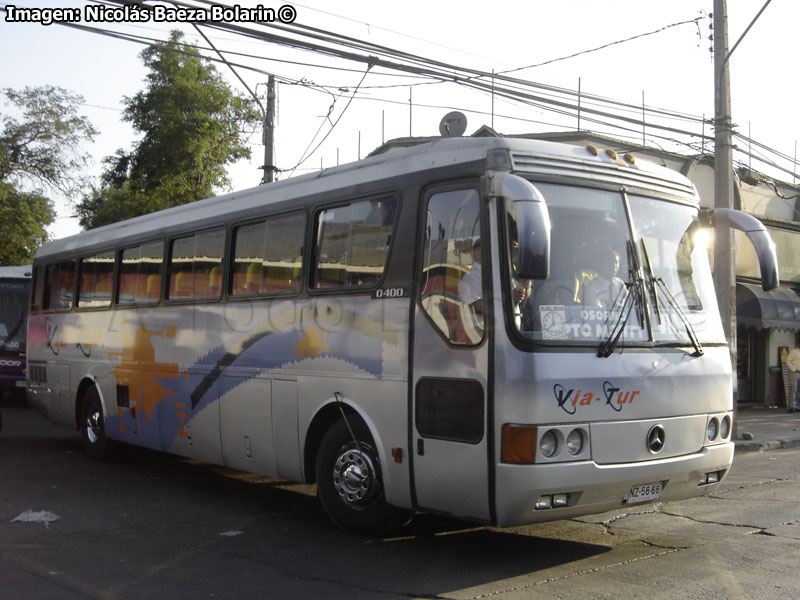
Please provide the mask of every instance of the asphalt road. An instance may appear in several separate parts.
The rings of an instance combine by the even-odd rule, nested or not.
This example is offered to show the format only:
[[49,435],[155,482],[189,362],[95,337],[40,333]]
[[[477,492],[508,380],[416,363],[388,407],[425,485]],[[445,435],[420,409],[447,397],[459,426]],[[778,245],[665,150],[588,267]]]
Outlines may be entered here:
[[651,505],[573,520],[504,530],[476,526],[431,515],[418,515],[409,527],[388,539],[372,539],[339,532],[326,518],[311,486],[292,485],[133,448],[113,462],[96,463],[83,456],[78,433],[55,427],[22,405],[2,406],[4,421],[0,439],[0,600],[73,599],[333,598],[576,599],[594,598],[781,599],[800,597],[800,448],[737,455],[732,473],[714,496],[687,501]]

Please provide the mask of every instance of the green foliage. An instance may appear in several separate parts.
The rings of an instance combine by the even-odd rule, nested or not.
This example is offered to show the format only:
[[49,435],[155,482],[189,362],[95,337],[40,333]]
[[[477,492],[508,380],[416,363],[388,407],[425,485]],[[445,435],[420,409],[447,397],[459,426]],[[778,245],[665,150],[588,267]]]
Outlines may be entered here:
[[4,88],[0,94],[6,98],[5,106],[14,106],[12,114],[2,114],[0,137],[0,263],[15,265],[31,262],[36,248],[47,240],[46,227],[52,223],[55,217],[52,201],[43,192],[44,187],[71,196],[84,187],[84,170],[89,157],[80,150],[82,143],[93,138],[96,132],[88,120],[78,114],[77,108],[84,99],[61,88],[50,86],[27,88],[20,91]]
[[86,117],[80,116],[76,108],[84,99],[58,87],[45,86],[37,88],[26,88],[19,92],[6,87],[2,92],[8,102],[23,114],[21,120],[7,114],[2,117],[3,130],[0,134],[0,181],[20,187],[27,185],[37,188],[42,185],[69,195],[79,189],[85,183],[80,175],[86,167],[88,157],[79,150],[82,143],[93,138],[96,132]]
[[4,241],[0,246],[0,265],[18,265],[31,263],[37,247],[46,241],[47,237],[46,227],[53,222],[55,214],[50,200],[39,194],[18,192],[12,184],[0,182],[0,239]]
[[78,207],[81,225],[88,228],[212,196],[215,189],[230,185],[225,166],[250,155],[244,131],[259,121],[260,117],[252,102],[232,91],[212,64],[205,61],[195,49],[184,44],[180,32],[172,31],[169,42],[150,46],[140,54],[148,70],[146,89],[125,100],[124,116],[142,136],[131,152],[120,151],[106,159],[100,187],[84,198]]

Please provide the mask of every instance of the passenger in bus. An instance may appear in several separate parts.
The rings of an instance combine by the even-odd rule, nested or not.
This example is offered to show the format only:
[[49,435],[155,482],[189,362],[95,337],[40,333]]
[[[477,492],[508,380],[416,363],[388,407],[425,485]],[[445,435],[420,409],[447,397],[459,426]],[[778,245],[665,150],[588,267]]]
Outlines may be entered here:
[[[518,260],[512,260],[512,266],[510,274],[511,278],[512,294],[512,308],[515,324],[518,330],[525,331],[531,330],[532,326],[533,308],[528,301],[530,299],[532,290],[532,280],[519,278],[517,272],[517,266]],[[518,255],[518,240],[512,239],[512,256]]]
[[519,254],[519,247],[517,227],[515,221],[509,219],[509,232],[511,239],[511,268],[510,272],[512,292],[512,309],[514,321],[518,330],[523,331],[528,331],[532,330],[533,307],[526,301],[530,299],[532,290],[532,280],[527,280],[519,278],[518,274]]
[[612,307],[625,285],[622,279],[617,276],[620,265],[620,254],[614,250],[610,250],[601,255],[597,270],[598,274],[585,284],[582,294],[582,306],[595,306],[605,308]]
[[514,321],[518,330],[523,331],[532,331],[533,307],[530,302],[526,302],[531,298],[532,284],[532,280],[518,280],[512,273],[513,297],[513,303]]

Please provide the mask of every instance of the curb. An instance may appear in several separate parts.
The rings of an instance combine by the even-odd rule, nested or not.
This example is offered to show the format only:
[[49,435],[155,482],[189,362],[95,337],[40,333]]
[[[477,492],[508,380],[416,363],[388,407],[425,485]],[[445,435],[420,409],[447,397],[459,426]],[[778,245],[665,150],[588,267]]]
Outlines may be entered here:
[[735,452],[760,452],[791,448],[800,447],[800,439],[789,439],[787,440],[773,440],[760,442],[744,441],[735,441]]

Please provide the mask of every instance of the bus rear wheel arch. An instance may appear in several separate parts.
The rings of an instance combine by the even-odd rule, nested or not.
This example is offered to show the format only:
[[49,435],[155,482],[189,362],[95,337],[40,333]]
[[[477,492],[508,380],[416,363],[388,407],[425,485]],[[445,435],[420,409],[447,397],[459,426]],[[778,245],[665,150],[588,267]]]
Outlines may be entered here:
[[366,425],[356,416],[349,416],[346,422],[344,417],[333,423],[322,437],[316,457],[316,468],[317,494],[329,518],[341,529],[355,533],[375,535],[387,534],[409,520],[410,512],[388,504],[385,499],[380,461],[372,438]]
[[105,427],[105,418],[99,393],[95,385],[91,385],[85,388],[81,396],[79,416],[79,428],[81,432],[82,444],[87,455],[96,460],[101,461],[111,457],[113,450],[113,442],[107,438]]

